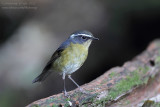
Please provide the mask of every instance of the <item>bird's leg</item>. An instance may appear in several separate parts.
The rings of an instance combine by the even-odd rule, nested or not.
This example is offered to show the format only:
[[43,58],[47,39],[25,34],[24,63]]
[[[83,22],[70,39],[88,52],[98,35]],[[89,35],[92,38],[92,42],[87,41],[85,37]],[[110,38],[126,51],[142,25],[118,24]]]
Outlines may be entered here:
[[81,87],[72,79],[71,75],[68,75],[68,78],[78,87],[81,92],[85,93]]
[[63,80],[64,90],[64,95],[67,96],[67,92],[65,86],[65,73],[63,73],[63,78],[62,76]]

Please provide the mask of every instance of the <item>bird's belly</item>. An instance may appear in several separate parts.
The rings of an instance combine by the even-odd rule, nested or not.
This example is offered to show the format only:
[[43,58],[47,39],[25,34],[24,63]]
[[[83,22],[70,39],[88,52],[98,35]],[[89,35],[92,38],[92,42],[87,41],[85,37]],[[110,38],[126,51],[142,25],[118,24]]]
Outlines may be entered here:
[[86,59],[88,54],[88,51],[83,49],[83,47],[75,47],[77,48],[71,47],[71,49],[69,48],[64,50],[59,58],[55,61],[53,65],[53,69],[55,69],[55,71],[56,71],[62,74],[62,73],[69,74],[73,73],[74,72],[80,68]]
[[70,74],[74,72],[79,69],[84,62],[85,61],[80,61],[81,59],[77,57],[75,58],[69,58],[71,59],[67,61],[64,67],[62,67],[62,71],[66,73],[64,74]]

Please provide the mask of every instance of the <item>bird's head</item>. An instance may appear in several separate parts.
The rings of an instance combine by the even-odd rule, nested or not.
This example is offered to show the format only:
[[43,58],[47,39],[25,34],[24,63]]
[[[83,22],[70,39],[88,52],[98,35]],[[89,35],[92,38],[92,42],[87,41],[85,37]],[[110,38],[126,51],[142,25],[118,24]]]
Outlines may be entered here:
[[99,40],[99,39],[93,36],[91,32],[87,31],[77,31],[73,33],[72,33],[70,37],[69,38],[73,43],[77,44],[81,44],[87,47],[88,48],[93,40]]

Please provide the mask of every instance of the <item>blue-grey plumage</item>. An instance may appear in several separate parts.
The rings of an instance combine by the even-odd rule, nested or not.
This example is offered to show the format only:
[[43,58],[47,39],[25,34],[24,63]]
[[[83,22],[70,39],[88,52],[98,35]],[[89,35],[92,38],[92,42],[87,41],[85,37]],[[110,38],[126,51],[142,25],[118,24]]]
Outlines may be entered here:
[[[71,36],[64,42],[63,42],[60,46],[55,52],[52,56],[50,60],[47,64],[43,71],[42,72],[38,77],[33,80],[33,83],[43,81],[50,73],[54,71],[54,72],[58,72],[59,74],[63,75],[63,79],[65,80],[65,76],[68,75],[69,75],[69,77],[79,88],[79,85],[72,79],[70,75],[81,67],[86,59],[88,55],[88,50],[90,45],[93,39],[94,40],[98,40],[98,38],[95,38],[90,32],[86,31],[78,31],[71,34]],[[65,91],[65,87],[64,85],[64,89]],[[66,95],[66,90],[65,93]]]

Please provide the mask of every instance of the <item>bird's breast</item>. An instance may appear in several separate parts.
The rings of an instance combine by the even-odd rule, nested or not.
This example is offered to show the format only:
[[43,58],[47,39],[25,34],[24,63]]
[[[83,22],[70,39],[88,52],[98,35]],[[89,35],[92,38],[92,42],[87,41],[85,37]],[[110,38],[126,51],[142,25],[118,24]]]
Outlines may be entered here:
[[56,72],[57,71],[61,73],[64,72],[67,74],[70,74],[74,72],[81,67],[85,60],[86,60],[88,53],[88,47],[87,49],[84,45],[80,44],[75,44],[71,43],[61,54],[61,56],[55,60],[55,62],[53,64],[53,70],[54,68]]

